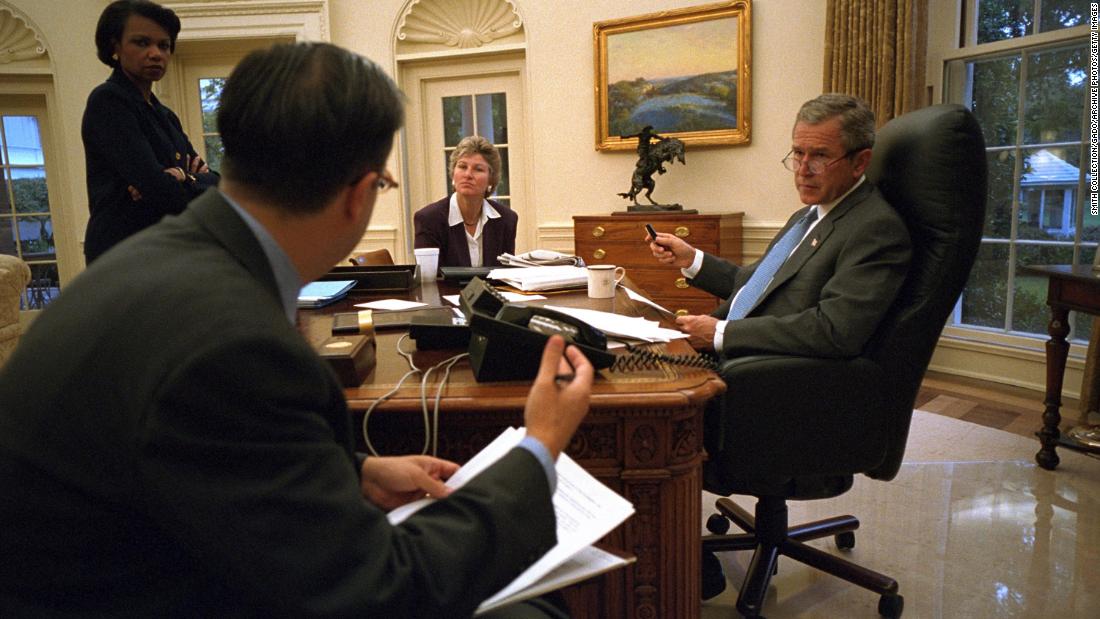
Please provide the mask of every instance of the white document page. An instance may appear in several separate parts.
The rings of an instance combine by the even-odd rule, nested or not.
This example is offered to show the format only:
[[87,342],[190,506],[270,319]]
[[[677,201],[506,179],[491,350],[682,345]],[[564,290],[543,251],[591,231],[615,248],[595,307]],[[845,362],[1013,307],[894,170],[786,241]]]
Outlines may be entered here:
[[664,313],[674,317],[675,313],[671,311],[641,294],[625,286],[623,288],[631,299],[648,305]]
[[488,600],[479,606],[474,616],[478,616],[500,607],[536,597],[609,571],[626,566],[636,561],[635,557],[623,558],[593,546],[588,546],[554,569],[537,583],[511,596],[500,598],[495,595],[490,604]]
[[[449,487],[456,489],[460,487],[507,453],[520,442],[525,435],[525,429],[519,429],[512,427],[503,432],[480,452],[474,456],[444,483]],[[420,509],[437,499],[426,497],[394,509],[389,512],[387,516],[391,524],[398,524]]]
[[[553,570],[604,536],[635,512],[632,504],[596,479],[566,454],[561,453],[556,463],[557,487],[552,500],[555,509],[557,545],[548,552],[502,590],[484,602],[483,606],[498,603],[540,581]],[[460,468],[446,483],[450,487],[459,488],[509,451],[525,437],[525,428],[509,428]],[[388,518],[392,524],[398,524],[420,509],[437,499],[423,498],[388,512]]]
[[566,454],[562,453],[558,458],[556,469],[558,474],[557,487],[553,500],[557,524],[557,545],[502,590],[483,603],[489,604],[512,595],[536,583],[554,569],[601,538],[634,513],[633,505],[593,477]]
[[537,267],[509,268],[495,268],[488,274],[487,278],[503,281],[521,290],[528,291],[548,290],[558,288],[580,286],[587,283],[587,270],[581,267],[569,266],[539,266]]
[[633,317],[595,310],[580,308],[547,305],[548,308],[574,317],[610,335],[616,335],[651,342],[667,342],[674,339],[687,338],[687,334],[671,329],[660,327],[658,322],[639,317]]
[[[499,291],[508,302],[519,303],[537,300],[543,300],[547,298],[543,295],[533,294],[524,294],[508,291]],[[460,295],[445,295],[441,298],[456,306],[460,305]]]

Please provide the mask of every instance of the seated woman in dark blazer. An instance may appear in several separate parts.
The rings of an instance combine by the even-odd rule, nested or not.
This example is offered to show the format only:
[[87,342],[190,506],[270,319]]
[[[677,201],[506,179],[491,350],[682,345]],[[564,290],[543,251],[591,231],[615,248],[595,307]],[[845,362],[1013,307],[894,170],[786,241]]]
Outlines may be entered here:
[[422,208],[414,214],[415,248],[439,247],[439,266],[500,266],[497,256],[503,253],[514,253],[518,215],[504,204],[488,199],[499,182],[501,174],[501,158],[496,148],[485,137],[469,136],[461,140],[450,156],[449,162],[454,192],[449,196]]

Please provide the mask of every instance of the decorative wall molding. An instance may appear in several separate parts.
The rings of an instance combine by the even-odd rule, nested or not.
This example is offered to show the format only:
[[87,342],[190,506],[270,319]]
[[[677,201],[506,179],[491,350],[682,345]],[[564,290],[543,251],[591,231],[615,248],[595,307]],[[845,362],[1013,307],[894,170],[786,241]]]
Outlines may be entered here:
[[399,42],[437,44],[460,49],[476,48],[516,33],[523,27],[523,21],[513,0],[411,0],[399,20],[396,35]]
[[0,3],[0,65],[5,65],[30,61],[44,61],[48,63],[48,54],[45,40],[27,18],[13,8]]
[[353,253],[368,251],[379,249],[387,249],[394,258],[396,263],[400,263],[404,262],[404,256],[400,255],[397,250],[398,229],[394,227],[370,227],[364,234],[354,249]]
[[572,254],[575,250],[573,226],[570,224],[545,224],[538,227],[536,231],[535,240],[536,248],[552,250]]
[[330,41],[330,33],[328,13],[328,0],[191,0],[184,2],[165,2],[180,18],[183,25],[181,39],[226,39],[260,37],[270,38],[281,37],[292,37],[298,41]]

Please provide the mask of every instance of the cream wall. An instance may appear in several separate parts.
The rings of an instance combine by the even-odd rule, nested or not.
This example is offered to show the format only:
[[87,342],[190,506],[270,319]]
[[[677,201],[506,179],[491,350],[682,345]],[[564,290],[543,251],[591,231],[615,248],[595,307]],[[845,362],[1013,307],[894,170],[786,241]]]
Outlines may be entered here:
[[[89,92],[109,75],[109,69],[96,59],[93,35],[97,18],[109,0],[0,0],[0,5],[14,9],[15,14],[27,18],[30,27],[40,35],[48,51],[52,75],[48,102],[52,152],[51,168],[60,172],[59,184],[51,184],[51,204],[54,214],[56,238],[58,227],[65,226],[67,239],[57,247],[62,262],[60,274],[63,280],[71,279],[83,266],[83,255],[77,240],[82,239],[87,220],[87,202],[84,181],[84,162],[80,128],[84,104]],[[0,77],[0,93],[10,92],[18,79]],[[0,73],[7,68],[0,64]]]
[[[572,214],[604,214],[624,209],[627,202],[615,194],[628,189],[635,160],[634,152],[597,152],[594,148],[595,127],[592,22],[704,4],[696,1],[557,0],[515,0],[525,29],[530,167],[529,195],[536,207],[537,221],[519,223],[538,227],[542,239],[570,228]],[[752,7],[752,144],[738,147],[688,148],[687,166],[674,165],[659,180],[655,196],[706,212],[745,211],[749,254],[757,254],[798,204],[791,176],[779,163],[789,148],[790,130],[799,104],[820,93],[823,58],[825,0],[754,0]],[[363,54],[391,69],[395,67],[393,48],[395,22],[407,0],[329,0],[332,41]],[[388,204],[380,204],[371,227],[387,228],[404,226],[402,206],[396,197]]]
[[[544,246],[571,249],[571,215],[600,214],[622,209],[627,202],[614,195],[627,188],[634,161],[634,152],[596,152],[594,143],[592,22],[706,3],[698,0],[513,0],[524,21],[527,87],[530,181],[528,192],[537,217],[521,224],[534,226]],[[754,0],[752,7],[752,144],[738,147],[688,148],[687,166],[674,165],[659,180],[656,197],[708,212],[745,211],[746,257],[757,257],[797,203],[790,175],[778,163],[787,150],[792,119],[800,103],[820,92],[823,60],[825,0]],[[50,185],[56,228],[65,228],[68,239],[59,245],[63,285],[83,267],[80,245],[87,219],[80,123],[86,95],[109,74],[95,57],[92,37],[98,15],[109,0],[0,0],[0,7],[10,7],[40,35],[50,55],[50,74],[46,89],[50,111],[52,166],[61,176],[57,187]],[[414,0],[304,0],[251,0],[251,6],[278,4],[322,9],[320,29],[298,37],[320,36],[369,57],[395,72],[394,37],[398,17]],[[932,366],[945,371],[1041,389],[1043,380],[1042,341],[995,346],[948,335],[941,342]],[[406,213],[421,205],[404,205],[401,192],[392,192],[380,200],[363,246],[387,246],[400,258],[407,250]],[[942,58],[958,39],[954,0],[932,0],[928,70],[934,101],[939,101]],[[1083,365],[1079,354],[1071,355],[1066,380],[1066,395],[1076,395]],[[172,4],[190,8],[238,3],[234,0],[190,0]],[[13,80],[1,78],[0,93],[12,91]],[[400,172],[401,162],[396,153],[390,165]],[[207,24],[226,24],[225,19],[211,16]],[[234,19],[252,23],[249,12]],[[0,65],[0,74],[13,71],[10,65]]]
[[[599,214],[623,209],[627,202],[614,194],[627,189],[635,158],[632,152],[596,152],[594,146],[592,22],[702,4],[695,1],[560,0],[556,2],[515,0],[525,28],[531,175],[529,195],[536,207],[537,221],[520,222],[540,229],[569,228],[573,214]],[[759,253],[773,232],[798,205],[789,174],[778,163],[787,150],[792,119],[800,103],[820,92],[825,0],[754,0],[752,8],[752,144],[738,147],[689,148],[686,166],[675,165],[659,180],[656,197],[708,212],[745,211],[749,254]],[[80,124],[86,94],[108,75],[108,69],[95,59],[93,37],[96,19],[109,0],[0,0],[26,16],[45,40],[51,60],[57,110],[51,110],[51,122],[64,166],[61,195],[54,198],[74,242],[81,240],[87,220]],[[394,71],[394,33],[397,19],[410,0],[328,0],[328,22],[331,41],[360,53]],[[379,203],[371,230],[392,230],[401,253],[406,218],[400,192]],[[64,257],[72,277],[83,260],[77,245]]]

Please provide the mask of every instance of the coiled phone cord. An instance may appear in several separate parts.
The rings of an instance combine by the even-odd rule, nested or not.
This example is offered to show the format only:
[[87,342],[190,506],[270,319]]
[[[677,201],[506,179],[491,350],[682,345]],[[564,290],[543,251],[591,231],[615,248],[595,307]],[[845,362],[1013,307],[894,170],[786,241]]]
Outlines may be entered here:
[[611,371],[636,371],[656,368],[662,362],[670,364],[716,371],[718,370],[718,362],[716,358],[700,353],[677,355],[664,354],[642,348],[638,345],[627,343],[626,348],[629,354],[618,356],[611,367]]
[[[413,361],[412,354],[403,350],[402,345],[408,338],[408,334],[403,334],[397,343],[397,352],[405,358],[410,368],[391,390],[374,401],[364,413],[362,424],[362,435],[369,454],[375,456],[381,455],[371,442],[368,429],[370,417],[376,407],[386,401],[398,392],[408,378],[417,373],[422,373],[421,386],[421,405],[424,436],[424,442],[420,455],[426,455],[430,451],[433,456],[437,455],[438,443],[438,418],[442,391],[448,380],[451,369],[455,363],[469,355],[462,352],[424,370],[418,368]],[[429,414],[427,399],[427,386],[431,372],[444,369],[444,376],[436,390],[433,411]]]

